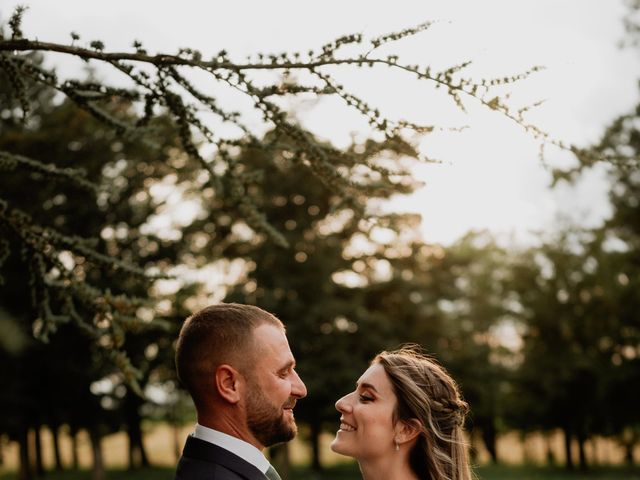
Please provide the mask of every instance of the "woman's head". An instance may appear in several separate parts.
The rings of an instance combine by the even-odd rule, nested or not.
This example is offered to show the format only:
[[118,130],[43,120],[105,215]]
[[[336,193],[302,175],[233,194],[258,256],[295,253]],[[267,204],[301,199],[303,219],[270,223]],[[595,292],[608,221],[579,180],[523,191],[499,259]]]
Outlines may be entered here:
[[407,455],[413,472],[419,477],[435,480],[469,480],[470,474],[462,426],[468,409],[455,382],[443,368],[434,359],[421,353],[418,347],[410,346],[394,351],[382,352],[375,357],[370,367],[357,382],[357,390],[336,402],[336,408],[342,413],[341,426],[332,445],[334,451],[365,461],[370,457],[385,455]]
[[373,362],[382,366],[394,388],[397,398],[396,421],[403,422],[418,420],[422,426],[422,430],[411,450],[410,459],[412,468],[421,478],[463,480],[470,478],[467,456],[467,449],[462,434],[465,415],[468,411],[468,404],[462,399],[458,386],[445,369],[432,358],[425,355],[416,347],[406,347],[396,351],[384,352],[377,355]]

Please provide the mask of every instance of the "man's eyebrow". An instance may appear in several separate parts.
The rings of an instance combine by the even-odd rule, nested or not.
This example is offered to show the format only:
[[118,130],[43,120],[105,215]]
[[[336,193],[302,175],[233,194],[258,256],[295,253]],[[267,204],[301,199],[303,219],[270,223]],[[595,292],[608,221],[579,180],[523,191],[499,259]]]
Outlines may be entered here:
[[279,371],[285,371],[295,367],[296,365],[295,360],[290,360],[280,368]]
[[361,384],[356,383],[356,387],[360,387],[366,389],[372,390],[377,393],[379,392],[377,390],[372,384],[368,383],[359,383]]

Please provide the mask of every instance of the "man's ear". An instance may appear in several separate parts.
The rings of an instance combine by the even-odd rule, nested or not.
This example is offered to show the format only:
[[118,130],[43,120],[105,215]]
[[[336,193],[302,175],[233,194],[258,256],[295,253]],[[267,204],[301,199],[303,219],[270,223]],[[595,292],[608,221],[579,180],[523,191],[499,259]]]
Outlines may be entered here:
[[415,419],[409,419],[411,420],[397,421],[395,429],[396,430],[395,437],[395,443],[402,444],[413,441],[422,432],[423,428],[422,424],[419,420]]
[[229,402],[235,404],[239,402],[241,398],[241,389],[240,382],[241,376],[238,371],[229,365],[223,364],[216,369],[215,376],[215,385],[220,396]]

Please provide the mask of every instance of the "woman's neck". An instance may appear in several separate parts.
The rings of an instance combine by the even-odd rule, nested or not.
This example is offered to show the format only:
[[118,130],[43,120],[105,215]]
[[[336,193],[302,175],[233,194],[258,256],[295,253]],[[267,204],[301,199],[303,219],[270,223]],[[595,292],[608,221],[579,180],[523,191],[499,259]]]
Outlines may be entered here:
[[418,480],[418,478],[412,470],[409,464],[408,457],[399,453],[393,452],[394,454],[389,456],[368,460],[357,460],[362,474],[363,480]]

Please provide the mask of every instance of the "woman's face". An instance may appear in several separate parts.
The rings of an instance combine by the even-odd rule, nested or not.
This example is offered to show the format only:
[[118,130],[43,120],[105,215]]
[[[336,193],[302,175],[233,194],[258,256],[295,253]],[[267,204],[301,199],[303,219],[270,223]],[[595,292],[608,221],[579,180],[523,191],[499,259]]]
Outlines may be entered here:
[[383,367],[379,364],[372,364],[357,381],[356,390],[343,397],[336,402],[336,409],[341,413],[340,422],[340,427],[330,448],[337,453],[359,459],[366,459],[370,457],[378,457],[394,450],[395,444],[394,413],[397,403],[397,399],[390,381]]

